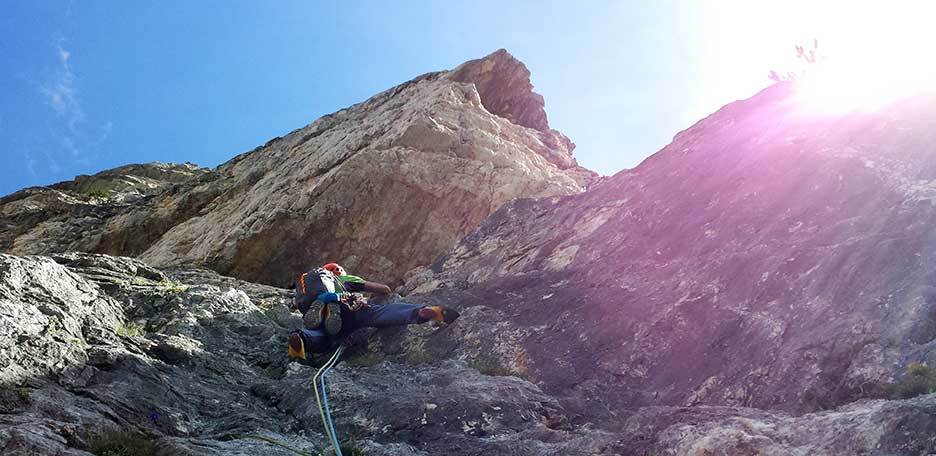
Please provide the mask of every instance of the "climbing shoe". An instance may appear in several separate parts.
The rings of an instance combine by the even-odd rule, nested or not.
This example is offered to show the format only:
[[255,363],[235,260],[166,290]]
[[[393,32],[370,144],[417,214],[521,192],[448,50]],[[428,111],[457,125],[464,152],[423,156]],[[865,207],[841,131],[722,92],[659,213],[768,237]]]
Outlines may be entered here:
[[310,306],[310,307],[303,317],[304,326],[308,329],[318,329],[321,325],[323,321],[326,309],[326,304],[316,299]]
[[448,324],[452,323],[459,317],[459,313],[453,309],[447,307],[437,306],[426,306],[418,310],[418,319],[420,324],[429,321],[442,321]]
[[342,317],[342,310],[341,303],[337,302],[330,302],[325,305],[324,327],[324,331],[328,334],[333,336],[339,334],[343,326]]
[[302,338],[297,331],[293,331],[289,336],[288,351],[289,358],[292,360],[297,358],[302,359],[306,359],[306,355],[304,345]]

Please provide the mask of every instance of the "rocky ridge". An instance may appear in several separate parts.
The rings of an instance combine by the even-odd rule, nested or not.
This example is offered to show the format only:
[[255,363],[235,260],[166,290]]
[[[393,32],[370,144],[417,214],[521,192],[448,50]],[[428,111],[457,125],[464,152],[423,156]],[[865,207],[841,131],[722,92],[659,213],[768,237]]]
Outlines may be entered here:
[[29,188],[0,198],[0,251],[28,254],[80,251],[130,255],[138,255],[144,251],[170,228],[194,216],[225,191],[226,186],[218,182],[218,174],[191,164],[171,164],[153,163],[144,165],[130,165],[46,187]]
[[289,285],[294,271],[339,258],[359,272],[393,283],[414,267],[428,264],[505,202],[517,197],[548,196],[580,192],[597,176],[574,163],[572,141],[548,126],[542,97],[532,91],[527,68],[503,49],[448,72],[429,73],[379,94],[366,101],[334,113],[235,158],[211,171],[188,165],[131,165],[48,187],[25,190],[0,199],[0,250],[16,254],[47,254],[74,251],[137,256],[156,266],[197,265],[247,280],[278,285]]
[[595,416],[637,404],[745,406],[803,412],[821,410],[864,397],[886,397],[913,361],[933,365],[936,268],[931,252],[936,238],[936,209],[931,200],[936,171],[933,97],[905,101],[881,112],[833,117],[815,115],[793,101],[790,84],[779,84],[746,101],[733,103],[676,136],[674,142],[633,170],[622,172],[580,195],[516,201],[505,206],[430,267],[410,278],[405,289],[429,301],[444,301],[456,306],[486,304],[515,335],[510,352],[522,353],[531,375],[542,382],[544,389]]

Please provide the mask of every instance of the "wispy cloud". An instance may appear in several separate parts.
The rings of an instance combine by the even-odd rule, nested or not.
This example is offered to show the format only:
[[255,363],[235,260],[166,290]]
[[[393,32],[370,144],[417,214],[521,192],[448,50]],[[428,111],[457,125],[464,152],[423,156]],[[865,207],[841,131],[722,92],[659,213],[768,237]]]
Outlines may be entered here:
[[[102,144],[110,133],[112,126],[111,122],[90,122],[83,105],[78,86],[77,79],[73,66],[74,53],[68,47],[65,38],[58,38],[54,44],[54,64],[36,84],[41,101],[52,111],[52,117],[49,123],[49,133],[54,150],[44,149],[42,153],[47,169],[55,175],[64,169],[58,161],[63,160],[85,164],[90,163],[97,155],[94,149]],[[36,159],[31,152],[25,152],[27,168],[34,172]]]
[[40,84],[40,92],[44,96],[46,104],[52,108],[60,118],[65,119],[69,128],[73,130],[78,128],[78,123],[84,120],[85,116],[81,103],[77,96],[75,86],[75,76],[70,65],[71,52],[63,48],[64,40],[60,39],[56,44],[56,50],[58,65],[51,78]]

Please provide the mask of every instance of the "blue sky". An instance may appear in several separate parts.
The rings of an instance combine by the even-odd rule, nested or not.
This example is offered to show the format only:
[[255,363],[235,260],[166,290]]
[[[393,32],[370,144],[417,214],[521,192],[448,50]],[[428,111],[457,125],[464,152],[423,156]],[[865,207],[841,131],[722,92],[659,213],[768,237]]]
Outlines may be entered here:
[[675,133],[732,100],[747,97],[768,84],[767,71],[791,53],[798,29],[780,19],[801,17],[796,8],[748,2],[653,1],[573,2],[372,2],[260,1],[47,2],[4,2],[0,34],[0,195],[28,186],[48,184],[127,163],[158,161],[215,165],[327,114],[426,72],[445,69],[504,47],[529,66],[536,90],[545,96],[550,123],[577,143],[576,155],[581,164],[606,175],[635,165],[667,143]]

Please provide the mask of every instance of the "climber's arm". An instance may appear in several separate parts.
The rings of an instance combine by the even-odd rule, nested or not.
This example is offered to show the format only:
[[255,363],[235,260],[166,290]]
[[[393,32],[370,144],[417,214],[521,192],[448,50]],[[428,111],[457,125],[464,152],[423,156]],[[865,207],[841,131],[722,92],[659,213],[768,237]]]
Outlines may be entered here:
[[375,282],[367,281],[359,277],[350,275],[344,275],[339,277],[345,289],[350,292],[367,292],[379,294],[389,294],[393,292],[389,286]]

